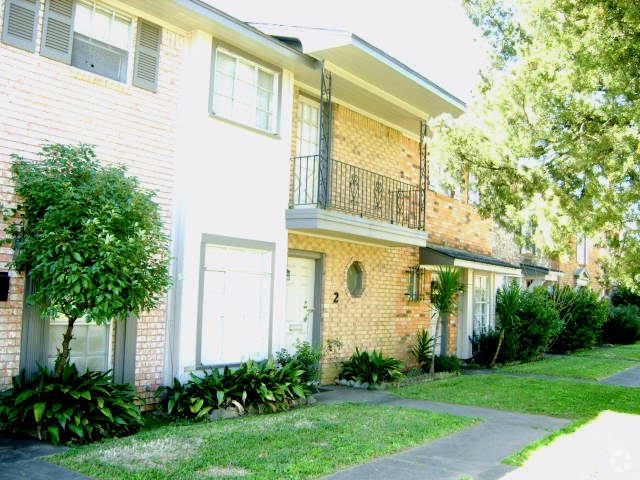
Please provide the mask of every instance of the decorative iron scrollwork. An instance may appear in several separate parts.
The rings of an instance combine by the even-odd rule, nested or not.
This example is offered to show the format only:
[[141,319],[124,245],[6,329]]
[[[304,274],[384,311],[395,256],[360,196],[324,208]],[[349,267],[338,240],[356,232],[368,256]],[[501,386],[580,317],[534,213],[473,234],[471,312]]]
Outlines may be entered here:
[[373,197],[373,205],[374,209],[379,210],[382,208],[383,194],[384,189],[382,180],[378,180],[374,182]]
[[360,193],[360,179],[357,173],[353,173],[350,178],[348,186],[352,205],[358,204]]

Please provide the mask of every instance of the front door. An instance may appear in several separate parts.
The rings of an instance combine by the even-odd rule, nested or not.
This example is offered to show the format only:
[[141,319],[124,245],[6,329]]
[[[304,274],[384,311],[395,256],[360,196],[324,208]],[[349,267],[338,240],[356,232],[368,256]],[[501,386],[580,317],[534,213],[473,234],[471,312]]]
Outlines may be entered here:
[[308,258],[289,257],[287,267],[286,315],[286,324],[285,328],[286,340],[286,347],[289,352],[295,351],[296,344],[303,342],[313,343],[315,294],[316,260]]
[[298,156],[295,162],[294,171],[294,194],[293,202],[295,206],[308,207],[317,205],[319,146],[319,116],[320,112],[319,104],[303,97],[300,97],[299,105],[297,139],[297,148]]

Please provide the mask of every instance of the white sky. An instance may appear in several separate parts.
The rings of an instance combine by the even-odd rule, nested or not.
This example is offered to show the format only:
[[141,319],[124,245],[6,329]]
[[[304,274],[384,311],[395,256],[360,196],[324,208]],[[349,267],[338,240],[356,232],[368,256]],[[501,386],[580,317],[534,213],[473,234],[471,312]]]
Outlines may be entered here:
[[367,0],[206,0],[217,8],[244,21],[344,29],[353,33],[386,52],[462,99],[468,100],[470,91],[477,78],[476,72],[485,63],[484,45],[476,29],[465,15],[459,0],[395,0],[389,1]]

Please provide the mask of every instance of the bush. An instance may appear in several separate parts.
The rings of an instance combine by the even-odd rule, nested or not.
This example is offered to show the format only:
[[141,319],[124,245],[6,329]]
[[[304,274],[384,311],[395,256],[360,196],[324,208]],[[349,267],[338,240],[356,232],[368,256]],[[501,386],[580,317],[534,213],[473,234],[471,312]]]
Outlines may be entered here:
[[442,355],[435,357],[435,372],[458,372],[462,370],[462,366],[460,360],[454,355]]
[[282,349],[276,353],[276,362],[282,367],[292,364],[291,366],[303,371],[301,378],[302,382],[315,391],[320,383],[320,362],[322,355],[322,349],[311,346],[309,342],[300,342],[296,344],[296,350],[294,354],[290,354],[286,349]]
[[600,299],[597,293],[587,288],[581,288],[575,291],[566,285],[554,291],[551,297],[556,306],[564,326],[561,332],[551,348],[554,353],[564,353],[595,346],[601,337],[603,324],[607,321],[609,307],[606,300]]
[[15,434],[35,435],[39,440],[48,440],[55,444],[71,442],[78,443],[85,443],[108,437],[129,435],[139,430],[143,422],[137,403],[138,398],[132,386],[113,383],[110,373],[90,371],[80,375],[75,366],[67,364],[63,367],[61,376],[56,376],[47,368],[41,368],[34,378],[29,380],[25,379],[24,372],[13,378],[13,388],[2,393],[0,397],[0,430]]
[[[473,359],[477,364],[484,366],[489,366],[497,347],[500,335],[498,331],[491,329],[480,332],[474,332],[470,340],[472,345]],[[503,344],[503,346],[498,357],[498,362],[504,362],[504,355],[505,349]]]
[[640,308],[640,296],[629,289],[625,287],[616,287],[611,297],[611,302],[613,306],[628,305],[634,305]]
[[558,312],[547,291],[542,286],[530,291],[522,291],[521,302],[518,312],[518,320],[513,327],[512,340],[506,341],[505,356],[505,361],[528,361],[539,358],[547,351],[562,329],[563,325]]
[[603,339],[605,342],[619,344],[631,344],[640,339],[640,308],[635,305],[620,305],[611,308],[607,322],[603,325]]
[[398,360],[392,357],[387,357],[382,353],[375,350],[371,353],[366,351],[360,352],[357,347],[350,359],[342,363],[342,369],[338,377],[339,379],[352,380],[371,385],[375,385],[384,382],[390,382],[399,380],[402,375],[403,364]]
[[250,360],[241,364],[237,370],[231,370],[226,366],[222,372],[216,369],[203,372],[200,376],[192,373],[190,379],[183,384],[175,378],[173,385],[160,387],[156,395],[164,397],[160,407],[171,416],[201,419],[215,409],[234,406],[241,411],[253,406],[260,412],[267,406],[272,412],[289,409],[295,399],[306,397],[308,389],[302,378],[304,372],[291,362],[283,366],[276,365],[273,359],[260,362]]
[[423,372],[428,372],[431,361],[433,349],[435,342],[428,329],[417,330],[414,342],[409,348],[409,352],[419,364]]

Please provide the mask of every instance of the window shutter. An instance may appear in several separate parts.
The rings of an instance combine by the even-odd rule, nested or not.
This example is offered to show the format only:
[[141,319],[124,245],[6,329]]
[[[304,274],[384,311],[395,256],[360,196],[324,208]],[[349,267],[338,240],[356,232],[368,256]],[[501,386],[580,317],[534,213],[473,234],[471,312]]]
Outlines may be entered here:
[[31,52],[35,51],[36,35],[36,30],[38,18],[39,4],[39,0],[6,0],[2,33],[2,42]]
[[41,55],[69,64],[71,63],[71,58],[73,35],[73,26],[74,4],[73,0],[46,0],[43,24],[43,29],[41,47]]
[[138,26],[133,79],[133,85],[145,89],[155,92],[157,90],[159,63],[159,54],[162,32],[161,27],[143,20],[139,18]]

